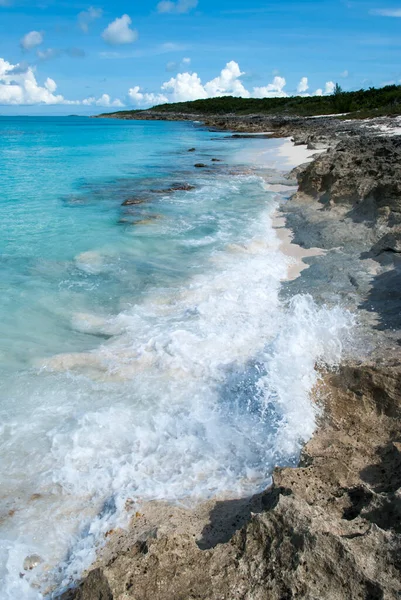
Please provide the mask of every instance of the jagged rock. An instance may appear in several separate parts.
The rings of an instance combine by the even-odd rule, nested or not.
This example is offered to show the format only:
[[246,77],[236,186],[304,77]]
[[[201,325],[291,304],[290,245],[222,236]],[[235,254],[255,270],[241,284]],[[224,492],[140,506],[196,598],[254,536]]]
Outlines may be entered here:
[[401,222],[401,137],[383,138],[374,138],[362,135],[354,139],[346,139],[340,142],[333,148],[322,154],[298,173],[299,192],[319,199],[319,201],[328,206],[342,205],[349,208],[356,220],[379,221],[384,222],[391,226]]
[[401,227],[394,227],[393,229],[380,238],[376,244],[372,248],[372,252],[374,255],[378,255],[383,252],[401,253]]

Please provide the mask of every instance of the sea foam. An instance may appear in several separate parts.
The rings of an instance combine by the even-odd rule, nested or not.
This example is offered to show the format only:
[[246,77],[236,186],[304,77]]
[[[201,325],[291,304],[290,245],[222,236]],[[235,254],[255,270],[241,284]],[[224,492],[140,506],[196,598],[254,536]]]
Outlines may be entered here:
[[[20,542],[5,545],[7,598],[14,598],[19,585],[25,588],[28,580],[66,585],[94,560],[96,548],[110,528],[127,524],[131,509],[153,498],[190,504],[212,497],[223,498],[246,496],[267,487],[274,465],[295,464],[301,448],[313,433],[317,409],[309,394],[317,381],[316,362],[337,365],[353,321],[351,315],[340,308],[317,307],[310,296],[296,296],[286,303],[280,299],[280,282],[285,279],[290,260],[279,250],[279,241],[271,224],[272,205],[251,224],[239,243],[212,254],[203,273],[187,281],[185,286],[170,290],[153,290],[142,302],[106,321],[86,315],[76,315],[76,325],[115,333],[110,340],[91,352],[60,355],[44,361],[35,392],[43,403],[26,428],[28,437],[46,436],[45,446],[36,449],[38,464],[30,465],[42,473],[38,500],[21,504]],[[15,580],[15,565],[34,553],[45,561],[19,582]],[[37,530],[46,526],[46,540],[37,537]],[[57,562],[63,566],[61,579],[54,574]]]

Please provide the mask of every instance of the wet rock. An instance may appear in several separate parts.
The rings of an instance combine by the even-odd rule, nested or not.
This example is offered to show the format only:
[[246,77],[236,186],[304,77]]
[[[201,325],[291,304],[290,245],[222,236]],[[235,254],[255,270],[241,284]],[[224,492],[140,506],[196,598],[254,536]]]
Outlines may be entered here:
[[221,159],[216,158],[212,158],[211,161],[212,162],[221,162]]
[[125,206],[138,205],[145,203],[147,201],[143,198],[134,197],[126,200],[121,204],[121,206]]
[[195,148],[192,148],[188,149],[188,152],[195,152],[196,149]]
[[164,193],[162,194],[171,193],[177,191],[190,191],[196,188],[197,187],[193,185],[188,183],[173,183],[169,188],[165,188],[152,190],[151,189],[152,193]]
[[372,248],[372,252],[374,255],[378,255],[384,252],[401,253],[401,227],[394,227],[393,229],[380,238],[376,244]]
[[203,163],[196,163],[194,166],[194,167],[199,168],[205,168],[207,165]]

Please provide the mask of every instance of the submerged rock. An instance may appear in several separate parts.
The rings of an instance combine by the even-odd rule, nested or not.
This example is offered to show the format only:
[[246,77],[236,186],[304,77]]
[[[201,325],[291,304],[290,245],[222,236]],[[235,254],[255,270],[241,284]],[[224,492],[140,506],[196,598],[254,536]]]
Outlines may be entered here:
[[125,206],[138,205],[145,203],[147,201],[143,198],[134,197],[126,200],[121,204],[121,206]]
[[196,186],[188,183],[173,183],[170,187],[166,188],[150,190],[154,193],[171,193],[177,191],[190,191],[196,188]]

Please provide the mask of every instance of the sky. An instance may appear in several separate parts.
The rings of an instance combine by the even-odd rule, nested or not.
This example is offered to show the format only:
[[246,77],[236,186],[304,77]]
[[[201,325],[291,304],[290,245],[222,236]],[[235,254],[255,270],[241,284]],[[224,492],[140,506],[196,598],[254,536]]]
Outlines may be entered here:
[[91,114],[125,108],[142,108],[159,103],[227,95],[249,97],[330,94],[337,81],[345,91],[401,82],[401,0],[291,0],[94,0],[90,2],[71,0],[0,0],[0,114]]

